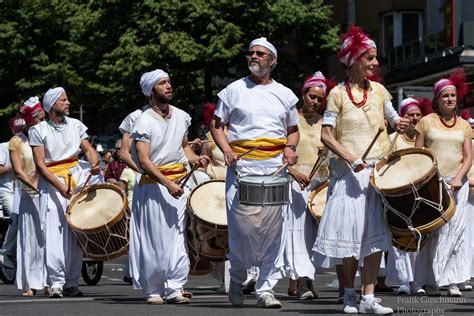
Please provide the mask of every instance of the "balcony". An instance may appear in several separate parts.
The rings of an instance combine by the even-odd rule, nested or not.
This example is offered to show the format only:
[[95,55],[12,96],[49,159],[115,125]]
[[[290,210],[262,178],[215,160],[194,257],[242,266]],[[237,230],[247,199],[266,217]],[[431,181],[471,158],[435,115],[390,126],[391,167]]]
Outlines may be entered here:
[[388,67],[392,69],[405,64],[419,63],[425,61],[425,58],[429,56],[436,55],[436,53],[445,49],[450,46],[446,44],[445,35],[444,31],[427,36],[419,38],[413,41],[407,42],[399,46],[393,48],[387,51],[387,61]]

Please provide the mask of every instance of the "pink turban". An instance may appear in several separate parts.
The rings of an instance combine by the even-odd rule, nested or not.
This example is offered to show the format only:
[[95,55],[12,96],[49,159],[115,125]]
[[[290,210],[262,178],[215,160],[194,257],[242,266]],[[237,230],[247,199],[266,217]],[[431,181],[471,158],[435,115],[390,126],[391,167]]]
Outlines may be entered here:
[[464,81],[466,80],[464,71],[462,68],[458,68],[451,73],[449,79],[441,79],[436,82],[433,88],[433,93],[435,98],[438,99],[442,91],[448,88],[455,88],[459,99],[463,99],[467,92],[468,88]]
[[302,93],[305,93],[309,88],[314,87],[319,87],[323,89],[324,91],[325,96],[326,94],[327,88],[326,79],[323,74],[319,71],[317,71],[312,75],[308,76],[305,80],[302,89]]
[[370,48],[376,48],[376,43],[372,40],[364,33],[362,28],[354,25],[350,25],[347,33],[342,36],[343,42],[341,46],[341,50],[338,52],[338,56],[341,62],[350,68],[358,58]]

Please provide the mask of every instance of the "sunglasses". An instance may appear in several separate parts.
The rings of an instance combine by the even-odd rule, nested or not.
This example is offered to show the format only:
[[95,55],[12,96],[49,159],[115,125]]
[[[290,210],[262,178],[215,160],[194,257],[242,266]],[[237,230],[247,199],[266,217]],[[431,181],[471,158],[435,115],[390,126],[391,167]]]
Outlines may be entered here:
[[262,58],[267,56],[268,54],[262,51],[249,51],[245,53],[246,56],[251,57],[255,54],[258,55],[256,56]]

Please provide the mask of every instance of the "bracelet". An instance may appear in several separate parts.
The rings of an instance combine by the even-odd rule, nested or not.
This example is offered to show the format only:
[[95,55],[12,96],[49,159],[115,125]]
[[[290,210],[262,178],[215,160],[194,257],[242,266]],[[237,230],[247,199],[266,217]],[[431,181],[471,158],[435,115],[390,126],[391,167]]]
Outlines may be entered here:
[[285,145],[285,147],[289,147],[290,148],[294,151],[296,152],[296,145],[290,145],[292,144],[288,145],[289,144]]
[[352,163],[350,167],[351,167],[352,170],[356,170],[354,169],[357,168],[357,166],[363,164],[363,163],[362,159],[359,158],[357,159]]

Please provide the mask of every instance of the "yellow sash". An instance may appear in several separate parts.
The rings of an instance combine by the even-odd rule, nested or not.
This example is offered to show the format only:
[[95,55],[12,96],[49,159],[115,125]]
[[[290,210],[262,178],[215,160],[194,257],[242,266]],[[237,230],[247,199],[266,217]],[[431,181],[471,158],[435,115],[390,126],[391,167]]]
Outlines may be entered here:
[[253,148],[260,145],[260,148],[251,152],[245,156],[246,159],[257,160],[264,160],[272,158],[278,155],[283,151],[284,147],[287,142],[287,138],[278,139],[272,138],[263,137],[253,140],[243,140],[233,141],[230,145],[234,152],[240,155]]
[[[78,158],[76,157],[75,157],[67,159],[48,163],[46,165],[49,170],[55,175],[59,177],[64,178],[66,186],[70,187],[69,186],[69,184],[68,179],[69,179],[68,175],[71,169],[78,165]],[[71,177],[71,188],[74,188],[76,185],[74,177]]]
[[[185,176],[186,174],[186,170],[184,164],[180,163],[176,163],[174,164],[170,164],[162,166],[156,166],[159,171],[169,179],[169,180],[174,181]],[[140,186],[144,184],[154,184],[158,182],[156,181],[147,175],[146,174],[142,174],[139,183]]]

